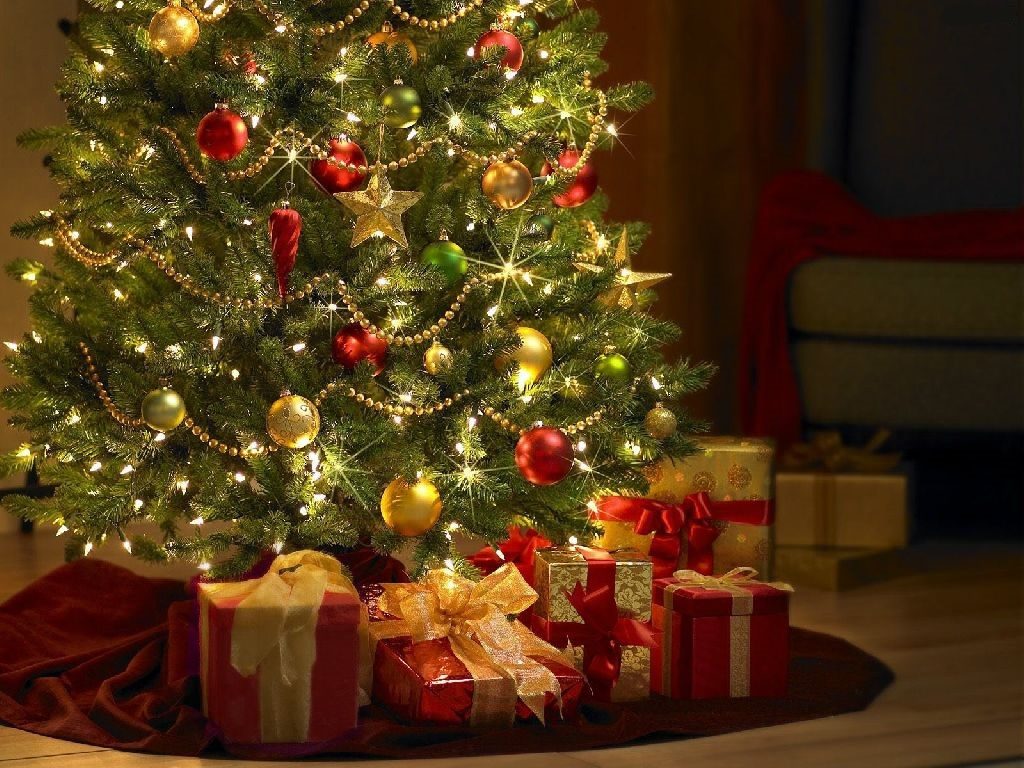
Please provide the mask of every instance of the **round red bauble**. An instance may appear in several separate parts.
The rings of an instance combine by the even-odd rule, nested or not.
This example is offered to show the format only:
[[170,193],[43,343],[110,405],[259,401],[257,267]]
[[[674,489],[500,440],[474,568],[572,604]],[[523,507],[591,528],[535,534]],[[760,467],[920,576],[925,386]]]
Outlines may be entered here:
[[244,149],[248,140],[248,129],[243,119],[224,104],[218,104],[215,109],[204,117],[199,124],[196,134],[197,142],[203,154],[218,161],[225,162],[237,157]]
[[549,427],[537,427],[528,431],[520,437],[515,450],[515,458],[518,469],[524,478],[534,485],[545,486],[556,484],[565,478],[571,471],[574,463],[574,452],[572,443],[567,435],[560,429]]
[[[354,190],[362,184],[366,177],[366,172],[359,172],[338,166],[327,159],[317,159],[311,163],[310,172],[313,177],[328,193],[332,194]],[[360,146],[343,136],[331,140],[329,150],[334,160],[350,165],[367,166],[367,158]]]
[[[589,200],[594,194],[598,186],[598,175],[593,165],[588,162],[580,169],[571,183],[564,193],[554,196],[553,201],[556,206],[563,208],[572,208],[580,206]],[[563,169],[574,169],[580,160],[580,152],[574,148],[568,148],[562,152],[558,159],[558,163]],[[541,171],[541,175],[546,177],[554,171],[550,163],[546,162]]]
[[387,341],[378,337],[362,327],[357,323],[350,323],[342,328],[335,334],[332,344],[332,357],[335,362],[350,371],[354,369],[358,363],[365,359],[369,360],[374,364],[376,369],[374,375],[380,374],[384,369],[388,353],[388,345]]
[[480,58],[489,47],[502,46],[506,49],[506,53],[501,62],[504,68],[518,72],[524,63],[524,51],[521,43],[515,35],[504,30],[497,29],[488,31],[479,38],[475,47],[476,58]]

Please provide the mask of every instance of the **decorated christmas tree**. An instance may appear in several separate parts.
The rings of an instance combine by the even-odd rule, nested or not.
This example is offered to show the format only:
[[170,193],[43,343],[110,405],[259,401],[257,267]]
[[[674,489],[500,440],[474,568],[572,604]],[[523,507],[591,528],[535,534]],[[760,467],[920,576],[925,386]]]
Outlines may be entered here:
[[205,0],[88,0],[59,85],[68,124],[27,133],[22,143],[50,151],[49,168],[62,190],[59,206],[18,224],[14,232],[55,248],[54,266],[18,260],[8,271],[31,286],[34,329],[7,358],[19,381],[2,398],[32,440],[4,460],[8,474],[35,467],[57,490],[52,499],[10,498],[13,513],[56,526],[73,558],[112,537],[145,560],[185,559],[222,577],[238,574],[268,550],[350,547],[362,542],[388,553],[414,538],[416,561],[474,573],[451,544],[456,528],[494,543],[514,524],[528,524],[558,543],[591,536],[594,500],[608,493],[645,493],[645,468],[663,456],[686,456],[693,424],[678,399],[704,384],[710,368],[664,361],[661,350],[679,331],[648,312],[653,286],[671,276],[633,271],[630,261],[645,239],[644,225],[605,222],[606,199],[598,188],[597,154],[618,142],[617,122],[652,98],[644,83],[600,89],[595,81],[605,70],[597,13],[570,0]]

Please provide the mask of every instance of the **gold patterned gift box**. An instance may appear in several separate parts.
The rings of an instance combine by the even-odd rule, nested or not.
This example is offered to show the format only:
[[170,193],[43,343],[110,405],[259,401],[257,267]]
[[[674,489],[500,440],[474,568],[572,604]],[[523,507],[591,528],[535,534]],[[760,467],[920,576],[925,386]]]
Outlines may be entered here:
[[[652,499],[678,504],[691,494],[705,491],[713,502],[770,502],[774,499],[774,470],[775,448],[771,440],[759,438],[716,436],[697,438],[698,452],[682,461],[665,459],[651,468],[649,495]],[[713,523],[720,533],[713,543],[713,570],[716,575],[741,567],[752,567],[769,580],[773,572],[774,524],[774,506],[771,502],[759,505],[736,505],[737,515],[729,514],[727,505],[716,504]],[[684,552],[678,567],[690,567]]]
[[[574,606],[588,599],[613,598],[620,622],[629,624],[633,634],[643,635],[650,630],[652,598],[652,563],[647,557],[635,552],[607,552],[596,548],[571,546],[538,550],[536,554],[534,587],[539,596],[531,621],[531,628],[543,639],[559,648],[571,647],[576,666],[586,674],[594,653],[596,633]],[[606,686],[592,676],[587,676],[596,698],[614,701],[631,701],[648,698],[650,690],[651,646],[623,644],[620,668],[615,679]]]

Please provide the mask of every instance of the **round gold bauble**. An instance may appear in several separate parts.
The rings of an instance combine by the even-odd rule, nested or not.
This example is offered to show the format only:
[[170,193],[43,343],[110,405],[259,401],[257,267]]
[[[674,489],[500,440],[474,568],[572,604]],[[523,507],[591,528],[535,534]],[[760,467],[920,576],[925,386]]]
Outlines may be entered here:
[[141,408],[143,421],[152,429],[159,432],[168,432],[180,425],[186,416],[186,408],[183,400],[177,392],[167,386],[149,392],[144,399]]
[[504,210],[512,210],[518,208],[527,202],[531,195],[534,187],[532,174],[526,166],[517,160],[508,162],[500,161],[492,163],[487,168],[483,177],[481,186],[484,193],[494,205]]
[[441,514],[443,505],[436,487],[433,483],[422,479],[411,485],[401,478],[397,478],[389,484],[381,498],[381,511],[382,517],[387,526],[402,536],[411,537],[423,535],[435,525]]
[[189,52],[197,44],[200,34],[200,27],[195,17],[186,9],[181,7],[179,3],[175,2],[157,12],[153,17],[149,26],[149,34],[150,46],[156,51],[169,58],[181,56]]
[[676,417],[671,410],[665,408],[660,402],[646,414],[644,422],[645,427],[649,435],[655,439],[662,440],[669,438],[676,432],[678,422]]
[[533,384],[545,374],[552,364],[553,356],[551,343],[544,334],[530,327],[520,326],[516,330],[521,342],[520,346],[513,354],[499,356],[496,361],[496,366],[501,370],[505,368],[512,362],[518,363],[518,369],[516,375],[518,385],[523,389]]
[[267,413],[266,425],[268,433],[273,441],[283,447],[294,449],[304,448],[317,438],[320,430],[320,417],[316,406],[306,398],[296,395],[284,395],[273,403]]
[[408,51],[412,64],[415,65],[418,61],[418,51],[415,45],[409,37],[404,33],[395,31],[389,23],[385,22],[380,31],[370,35],[367,39],[367,44],[371,46],[386,45],[389,50],[398,45],[404,46]]
[[453,361],[453,356],[451,351],[435,339],[433,343],[427,350],[424,355],[424,367],[427,372],[432,375],[437,375],[450,369]]

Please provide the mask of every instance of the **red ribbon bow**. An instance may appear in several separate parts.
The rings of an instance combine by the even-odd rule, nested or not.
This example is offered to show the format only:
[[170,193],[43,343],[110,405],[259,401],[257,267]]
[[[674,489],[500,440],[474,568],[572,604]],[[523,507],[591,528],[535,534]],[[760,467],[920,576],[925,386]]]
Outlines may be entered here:
[[573,634],[572,640],[582,645],[584,651],[583,670],[597,699],[606,701],[610,700],[611,691],[621,674],[622,646],[635,646],[652,647],[656,644],[655,633],[647,623],[634,619],[620,616],[612,587],[604,586],[589,591],[578,581],[572,592],[565,592],[569,602],[576,610],[582,619],[582,625]]
[[654,534],[649,554],[653,562],[654,578],[667,578],[675,571],[682,552],[682,532],[687,537],[686,568],[707,575],[713,574],[714,565],[713,544],[721,532],[713,523],[718,520],[754,525],[769,525],[773,519],[773,505],[768,500],[713,501],[705,491],[687,495],[679,505],[646,498],[614,496],[601,498],[595,518],[601,521],[634,524],[636,533],[640,535]]
[[486,575],[493,572],[506,563],[514,563],[529,585],[534,583],[535,551],[552,546],[551,542],[533,529],[528,529],[524,534],[518,526],[513,526],[508,529],[509,537],[506,541],[499,543],[497,551],[488,545],[470,557],[470,561]]

